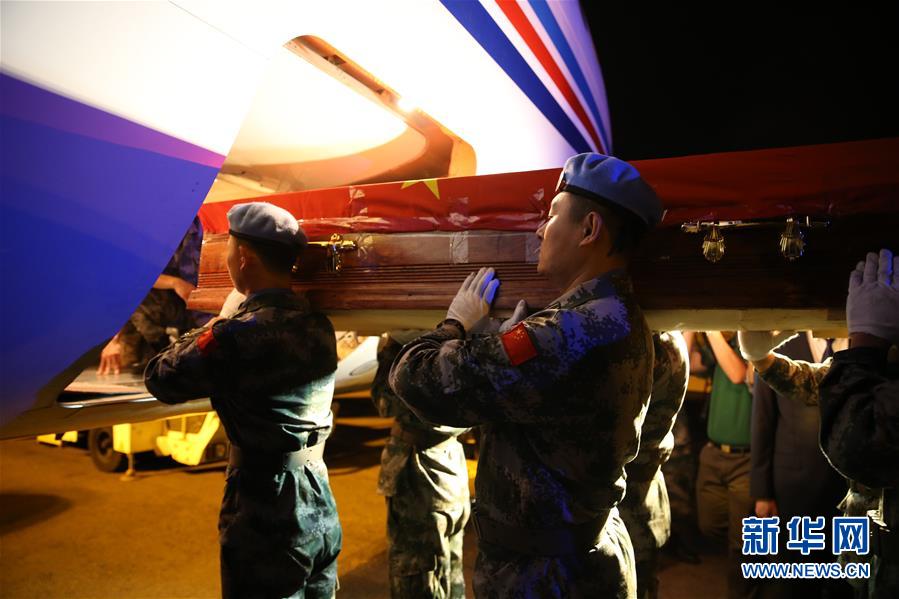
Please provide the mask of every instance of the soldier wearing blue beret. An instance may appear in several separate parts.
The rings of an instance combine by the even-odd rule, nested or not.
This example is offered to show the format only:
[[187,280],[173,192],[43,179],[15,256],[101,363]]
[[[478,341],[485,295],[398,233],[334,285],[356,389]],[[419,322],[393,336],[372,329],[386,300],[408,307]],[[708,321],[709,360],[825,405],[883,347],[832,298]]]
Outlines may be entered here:
[[652,388],[654,352],[651,331],[636,301],[626,267],[642,235],[662,219],[661,205],[655,193],[630,164],[601,154],[582,154],[567,160],[546,221],[536,232],[541,242],[538,270],[559,288],[561,295],[546,308],[528,317],[521,301],[513,317],[497,329],[487,316],[499,283],[491,267],[468,276],[438,328],[405,345],[390,371],[390,384],[398,396],[424,421],[456,427],[481,426],[482,442],[476,482],[477,503],[473,518],[480,539],[473,586],[477,597],[635,597],[634,551],[616,506],[625,493],[624,465],[636,456],[640,429]]
[[332,427],[331,401],[334,387],[337,356],[334,329],[326,317],[311,311],[305,299],[294,294],[290,287],[292,267],[307,240],[293,215],[266,202],[236,205],[228,213],[230,233],[226,263],[236,291],[248,296],[232,315],[185,335],[151,360],[145,372],[146,387],[165,404],[209,396],[232,442],[225,492],[219,519],[222,589],[224,597],[287,597],[332,598],[336,583],[336,560],[343,539],[323,457],[324,443]]

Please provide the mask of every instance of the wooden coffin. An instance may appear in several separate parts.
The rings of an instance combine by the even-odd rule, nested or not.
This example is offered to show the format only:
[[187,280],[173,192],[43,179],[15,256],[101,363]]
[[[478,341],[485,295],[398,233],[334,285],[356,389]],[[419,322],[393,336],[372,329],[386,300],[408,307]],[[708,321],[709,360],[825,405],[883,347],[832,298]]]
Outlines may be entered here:
[[[866,253],[886,246],[899,251],[899,139],[634,162],[645,178],[655,187],[667,209],[663,224],[649,236],[631,266],[636,291],[652,325],[657,328],[724,329],[811,328],[822,332],[843,329],[847,274]],[[341,253],[341,272],[330,271],[328,247],[311,246],[294,280],[295,289],[305,292],[316,307],[330,315],[336,328],[373,333],[393,328],[430,327],[441,319],[465,275],[482,266],[494,266],[502,283],[494,307],[500,316],[524,297],[532,308],[544,307],[560,293],[535,271],[540,244],[534,232],[547,211],[560,170],[551,170],[370,185],[268,196],[264,200],[283,206],[295,214],[313,241],[326,242],[334,232],[356,248]],[[194,308],[217,312],[231,287],[225,263],[228,203],[204,205],[201,215],[206,233],[202,254],[199,286],[189,301]],[[725,241],[724,257],[713,263],[702,256],[703,235],[684,232],[682,223],[740,221],[741,225],[722,229]],[[781,256],[779,244],[787,218],[808,220],[821,226],[804,229],[805,254],[792,261]]]

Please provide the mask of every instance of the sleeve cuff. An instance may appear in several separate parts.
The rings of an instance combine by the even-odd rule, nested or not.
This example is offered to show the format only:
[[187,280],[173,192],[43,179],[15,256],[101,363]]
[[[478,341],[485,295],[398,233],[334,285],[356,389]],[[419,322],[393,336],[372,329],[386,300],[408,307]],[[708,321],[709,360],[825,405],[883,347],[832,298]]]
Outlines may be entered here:
[[450,332],[455,332],[455,336],[461,339],[465,339],[466,335],[466,332],[462,323],[455,319],[449,318],[438,324],[437,329]]

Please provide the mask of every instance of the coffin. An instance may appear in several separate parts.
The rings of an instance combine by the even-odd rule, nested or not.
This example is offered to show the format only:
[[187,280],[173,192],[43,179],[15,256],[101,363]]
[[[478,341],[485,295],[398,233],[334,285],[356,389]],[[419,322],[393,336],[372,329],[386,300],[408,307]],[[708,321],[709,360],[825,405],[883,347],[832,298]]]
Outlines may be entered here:
[[[844,329],[847,274],[866,253],[886,246],[899,251],[899,139],[880,140],[640,161],[634,164],[660,196],[667,211],[662,223],[647,239],[631,266],[636,292],[653,328],[754,329],[808,328],[827,333]],[[560,293],[536,272],[539,244],[534,232],[545,217],[559,174],[560,169],[367,185],[271,195],[261,198],[287,209],[296,216],[312,240],[324,244],[309,248],[293,285],[333,319],[336,328],[371,333],[393,328],[432,327],[440,320],[466,274],[484,265],[494,266],[502,282],[494,307],[499,316],[510,311],[521,297],[534,309],[547,305]],[[235,202],[205,204],[200,213],[205,232],[199,286],[190,299],[191,307],[217,312],[231,287],[226,267],[227,211]],[[804,237],[804,255],[790,261],[781,254],[780,243],[787,219],[813,225],[798,227]],[[702,253],[704,235],[712,224],[720,224],[726,250],[718,262],[709,262]],[[333,272],[333,253],[325,246],[333,234],[340,234],[342,246],[356,246],[340,253],[340,272]],[[700,223],[700,234],[685,232],[684,223]]]

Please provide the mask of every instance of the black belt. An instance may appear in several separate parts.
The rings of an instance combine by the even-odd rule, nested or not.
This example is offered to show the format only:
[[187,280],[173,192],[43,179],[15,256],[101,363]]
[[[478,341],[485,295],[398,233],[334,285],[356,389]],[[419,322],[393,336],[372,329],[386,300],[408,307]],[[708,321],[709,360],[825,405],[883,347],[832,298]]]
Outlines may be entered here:
[[750,446],[735,446],[727,444],[719,444],[713,441],[709,441],[709,444],[715,447],[725,453],[732,454],[745,454],[750,453]]
[[260,453],[243,451],[237,445],[231,445],[229,460],[229,466],[235,468],[244,468],[250,470],[275,471],[282,471],[293,470],[322,461],[325,443],[321,442],[315,445],[306,447],[298,451],[282,453]]
[[480,542],[486,542],[516,553],[537,556],[555,556],[587,552],[596,544],[610,511],[605,511],[594,520],[584,523],[563,525],[550,529],[533,529],[509,525],[491,519],[480,514],[474,509],[471,516]]
[[394,422],[390,432],[391,436],[414,446],[418,449],[426,449],[437,445],[453,437],[452,435],[416,429],[404,426],[398,422]]

